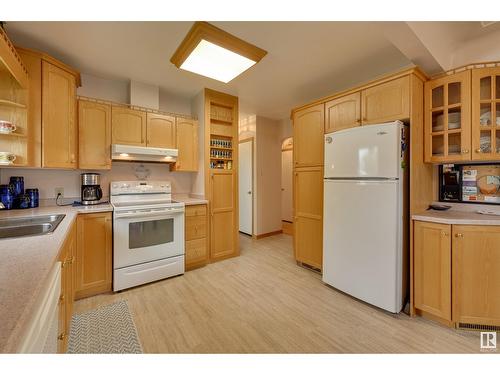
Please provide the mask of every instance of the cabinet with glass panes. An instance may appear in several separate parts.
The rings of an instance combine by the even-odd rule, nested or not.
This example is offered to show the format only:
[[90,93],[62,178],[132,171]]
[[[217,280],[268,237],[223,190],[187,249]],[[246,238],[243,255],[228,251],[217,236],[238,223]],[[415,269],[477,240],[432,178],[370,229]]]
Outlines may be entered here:
[[500,160],[500,67],[492,67],[472,70],[472,125],[472,160]]
[[471,71],[463,71],[426,82],[425,87],[425,161],[434,163],[455,162],[465,160],[470,160],[471,155],[470,150],[471,141],[470,114]]

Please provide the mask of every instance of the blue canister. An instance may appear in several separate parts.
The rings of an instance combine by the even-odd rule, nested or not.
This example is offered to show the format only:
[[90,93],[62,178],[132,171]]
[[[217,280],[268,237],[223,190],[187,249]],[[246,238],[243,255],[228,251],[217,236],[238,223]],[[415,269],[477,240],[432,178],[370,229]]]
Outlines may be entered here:
[[28,195],[30,199],[30,203],[29,206],[31,208],[35,208],[39,206],[39,191],[37,188],[34,188],[30,189],[26,189],[26,195]]
[[20,209],[26,209],[30,208],[31,201],[29,195],[27,194],[22,194],[15,197],[15,201],[14,204],[15,208]]
[[13,208],[14,200],[14,196],[11,185],[0,185],[0,200],[4,206],[5,208],[9,210]]
[[10,185],[12,185],[12,189],[15,197],[19,196],[23,194],[24,194],[24,178],[21,176],[11,176],[10,179]]

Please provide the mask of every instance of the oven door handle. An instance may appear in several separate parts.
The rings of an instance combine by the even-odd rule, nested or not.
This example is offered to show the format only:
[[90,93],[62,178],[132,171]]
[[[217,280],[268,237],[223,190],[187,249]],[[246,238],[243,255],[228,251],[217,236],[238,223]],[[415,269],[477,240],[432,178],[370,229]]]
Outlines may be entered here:
[[152,217],[165,216],[167,217],[172,214],[176,214],[184,212],[184,210],[182,209],[171,209],[173,210],[162,211],[142,212],[120,213],[115,211],[114,215],[116,219],[127,218],[145,218]]

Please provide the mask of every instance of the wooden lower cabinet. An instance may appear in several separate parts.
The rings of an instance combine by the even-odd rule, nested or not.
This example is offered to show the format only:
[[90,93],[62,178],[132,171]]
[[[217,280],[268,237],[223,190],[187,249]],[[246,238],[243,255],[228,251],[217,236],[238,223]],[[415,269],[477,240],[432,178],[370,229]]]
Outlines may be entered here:
[[185,267],[186,271],[195,268],[206,265],[208,260],[208,234],[207,206],[203,204],[201,205],[196,205],[186,206],[185,217]]
[[216,261],[239,255],[238,238],[238,219],[237,202],[238,198],[237,189],[237,182],[235,172],[230,170],[224,170],[210,169],[211,178],[211,202],[210,233],[210,261]]
[[453,320],[457,323],[492,325],[500,326],[500,226],[453,225]]
[[87,297],[98,294],[111,291],[112,285],[112,212],[104,212],[102,213],[80,214],[77,219],[77,261],[76,284],[76,299]]
[[415,308],[422,312],[428,313],[447,321],[451,321],[451,225],[431,223],[427,222],[415,222],[414,227],[414,282]]
[[296,261],[303,263],[318,269],[322,269],[323,249],[323,167],[308,167],[304,168],[297,168],[294,172],[294,249]]
[[451,225],[414,221],[413,258],[414,304],[417,314],[421,315],[451,326],[473,328],[477,325],[500,326],[500,226]]
[[76,247],[76,225],[73,224],[60,251],[58,259],[61,263],[62,270],[61,275],[61,295],[59,301],[59,309],[58,344],[58,352],[62,353],[66,352],[70,327],[73,308],[74,294],[75,291],[74,286]]

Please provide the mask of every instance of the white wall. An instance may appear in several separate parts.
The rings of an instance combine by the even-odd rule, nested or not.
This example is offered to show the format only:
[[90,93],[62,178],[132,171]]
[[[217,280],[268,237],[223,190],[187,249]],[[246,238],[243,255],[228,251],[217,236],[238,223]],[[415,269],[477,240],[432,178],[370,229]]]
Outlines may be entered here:
[[454,52],[452,58],[452,66],[456,67],[472,63],[494,61],[500,61],[500,48],[499,44],[500,38],[500,29],[499,31],[493,32],[479,38],[475,38],[460,45]]
[[[82,87],[77,88],[77,94],[83,96],[101,99],[121,103],[130,103],[130,80],[113,80],[102,78],[87,74],[82,73]],[[192,114],[191,107],[191,99],[175,95],[175,94],[159,89],[159,102],[157,108],[162,111],[190,115]],[[150,107],[148,104],[144,106]]]
[[149,108],[159,110],[159,86],[131,80],[129,87],[130,98],[129,103],[136,106]]
[[194,173],[193,180],[192,190],[192,194],[205,197],[205,165],[204,161],[205,149],[205,120],[204,114],[205,110],[204,105],[205,98],[204,95],[204,91],[202,91],[195,97],[194,97],[191,103],[191,113],[198,117],[199,128],[198,137],[198,172]]
[[[2,169],[0,175],[1,184],[8,183],[10,176],[24,176],[25,184],[25,188],[40,188],[40,199],[50,199],[55,198],[54,193],[54,188],[59,187],[64,187],[64,197],[78,199],[80,196],[80,173],[91,171],[73,170],[42,169]],[[144,166],[150,170],[151,174],[147,180],[166,180],[172,182],[172,192],[175,194],[189,194],[191,191],[193,173],[189,172],[169,172],[169,165],[163,165],[148,163],[144,163]],[[111,171],[94,171],[101,174],[101,186],[105,197],[109,196],[109,185],[111,181],[124,181],[128,180],[133,181],[138,180],[134,173],[134,168],[138,167],[141,163],[132,163],[114,162]]]
[[279,119],[279,124],[281,131],[281,138],[282,142],[285,139],[293,136],[293,129],[292,122],[290,118],[285,118],[280,120]]
[[81,74],[82,82],[82,86],[77,89],[77,93],[78,95],[107,100],[120,103],[129,103],[129,81],[127,80],[122,81],[116,80],[111,80],[98,77],[83,73]]
[[159,109],[162,111],[175,113],[182,114],[197,114],[192,111],[191,99],[178,96],[160,89],[159,96]]

